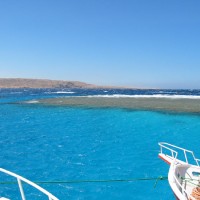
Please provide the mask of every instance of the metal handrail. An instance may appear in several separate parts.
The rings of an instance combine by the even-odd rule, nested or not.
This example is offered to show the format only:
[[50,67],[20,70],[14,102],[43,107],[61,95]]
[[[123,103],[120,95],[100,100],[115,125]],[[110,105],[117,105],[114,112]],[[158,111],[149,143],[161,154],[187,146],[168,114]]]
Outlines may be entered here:
[[23,190],[22,181],[30,185],[38,190],[44,194],[50,199],[48,200],[58,200],[58,198],[53,195],[46,190],[34,183],[25,178],[14,173],[9,171],[2,168],[0,168],[0,172],[2,172],[16,178],[18,183],[19,188],[22,200],[26,200],[25,195]]
[[[175,159],[177,159],[178,155],[178,152],[174,150],[175,149],[179,150],[183,151],[185,158],[186,163],[189,164],[188,160],[187,153],[190,153],[192,156],[198,167],[199,165],[200,159],[197,159],[194,155],[193,151],[182,148],[168,143],[163,142],[159,142],[161,143],[158,143],[161,149],[162,150],[160,150],[162,154],[163,150],[163,149],[167,149],[167,150],[171,151],[172,157]],[[174,155],[175,152],[175,157]],[[172,148],[170,148],[171,146]],[[173,147],[174,149],[172,149]]]

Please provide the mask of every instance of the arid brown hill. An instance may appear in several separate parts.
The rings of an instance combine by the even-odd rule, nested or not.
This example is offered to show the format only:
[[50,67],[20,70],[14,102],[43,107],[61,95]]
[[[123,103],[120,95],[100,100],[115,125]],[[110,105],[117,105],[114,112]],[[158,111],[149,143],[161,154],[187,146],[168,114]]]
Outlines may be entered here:
[[97,86],[90,84],[89,84],[83,82],[73,81],[64,81],[56,80],[38,79],[32,79],[14,78],[0,78],[0,88],[96,88]]

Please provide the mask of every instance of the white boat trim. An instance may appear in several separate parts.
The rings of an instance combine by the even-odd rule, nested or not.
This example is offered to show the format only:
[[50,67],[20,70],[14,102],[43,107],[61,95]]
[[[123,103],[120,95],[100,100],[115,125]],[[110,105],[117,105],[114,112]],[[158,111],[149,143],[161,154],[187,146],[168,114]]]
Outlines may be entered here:
[[[193,195],[192,193],[193,189],[199,187],[200,179],[200,168],[199,164],[200,160],[196,158],[193,152],[189,150],[167,143],[159,143],[160,149],[159,157],[170,165],[168,176],[168,178],[169,184],[173,192],[178,200],[196,200]],[[181,150],[184,156],[184,160],[180,160],[179,155],[179,154]],[[189,161],[188,155],[192,156],[194,164]],[[193,175],[198,172],[198,176]],[[188,181],[187,177],[189,177]],[[181,176],[184,175],[183,177]]]
[[[22,182],[24,182],[35,188],[41,192],[49,198],[49,200],[58,200],[58,198],[53,195],[49,192],[36,184],[25,178],[12,172],[2,168],[0,168],[0,172],[1,172],[16,178],[18,183],[19,188],[22,200],[26,200],[25,195],[23,189]],[[0,200],[2,199],[6,199],[8,198],[2,197],[0,197]]]

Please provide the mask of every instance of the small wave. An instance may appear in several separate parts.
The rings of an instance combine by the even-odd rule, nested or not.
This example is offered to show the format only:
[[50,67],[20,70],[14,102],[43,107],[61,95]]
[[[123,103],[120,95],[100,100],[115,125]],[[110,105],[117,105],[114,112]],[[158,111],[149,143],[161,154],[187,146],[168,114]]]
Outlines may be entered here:
[[83,166],[86,164],[79,162],[73,164]]
[[39,101],[35,100],[29,100],[31,101],[27,101],[24,103],[32,104],[39,103]]
[[172,95],[173,94],[177,94],[177,91],[157,91],[158,94],[163,94],[168,95],[166,94]]
[[113,95],[94,95],[84,96],[87,97],[91,98],[96,97],[111,98],[160,98],[181,99],[200,99],[200,96],[194,95],[166,95],[162,94],[161,96],[161,94],[147,95],[127,95],[119,94],[115,94]]
[[10,94],[21,94],[23,92],[10,92]]
[[59,91],[55,92],[45,92],[45,94],[74,94],[76,92],[68,91]]

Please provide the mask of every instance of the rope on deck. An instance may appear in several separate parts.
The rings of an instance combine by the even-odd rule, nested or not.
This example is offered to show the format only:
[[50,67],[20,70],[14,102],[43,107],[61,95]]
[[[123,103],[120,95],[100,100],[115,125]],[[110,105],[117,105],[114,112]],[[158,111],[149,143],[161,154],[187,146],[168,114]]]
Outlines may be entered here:
[[[190,178],[187,178],[181,177],[181,179],[186,181],[195,186],[200,187],[200,184],[199,180]],[[197,181],[199,183],[197,184],[192,181]]]

